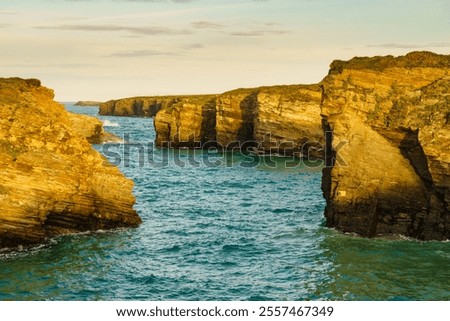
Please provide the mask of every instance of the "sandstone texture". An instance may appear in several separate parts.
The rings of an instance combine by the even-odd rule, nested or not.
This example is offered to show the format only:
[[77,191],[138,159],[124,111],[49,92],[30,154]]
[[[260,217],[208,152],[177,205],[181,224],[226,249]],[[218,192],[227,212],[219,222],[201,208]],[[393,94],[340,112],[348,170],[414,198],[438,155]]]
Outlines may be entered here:
[[221,149],[252,148],[263,153],[276,152],[301,155],[309,152],[310,156],[321,157],[324,140],[320,114],[321,88],[317,85],[294,85],[286,86],[263,87],[250,89],[238,89],[215,96],[193,96],[181,99],[178,103],[162,108],[156,115],[154,124],[157,134],[156,146],[187,147],[207,147],[213,145]]
[[125,116],[150,117],[154,117],[161,108],[167,104],[171,104],[172,100],[178,99],[178,97],[172,97],[157,96],[153,97],[137,97],[125,98],[117,100],[112,100],[99,104],[99,111],[100,115]]
[[333,61],[329,74],[322,83],[323,93],[322,114],[324,118],[324,130],[332,132],[333,141],[327,140],[327,166],[324,170],[322,186],[327,203],[326,212],[327,225],[345,232],[353,232],[365,236],[400,234],[424,240],[444,240],[450,238],[449,217],[450,191],[450,57],[426,52],[416,52],[397,58],[391,57],[355,58],[347,62]]
[[105,114],[149,116],[156,114],[154,125],[157,133],[156,144],[163,147],[184,147],[193,148],[214,146],[225,149],[239,148],[260,153],[275,153],[325,159],[325,167],[323,171],[322,188],[327,203],[325,214],[327,225],[346,232],[372,237],[383,235],[403,235],[423,240],[449,240],[450,165],[450,57],[427,52],[413,52],[401,57],[355,58],[349,61],[333,61],[328,75],[320,84],[264,87],[234,90],[215,96],[150,97],[144,102],[143,98],[132,98],[104,104]]
[[160,98],[162,109],[155,115],[154,123],[156,134],[156,145],[162,147],[176,147],[199,148],[204,144],[215,139],[215,132],[214,128],[215,122],[215,95],[199,95],[197,96],[185,96],[166,98],[164,99]]
[[74,117],[68,114],[63,106],[53,101],[53,91],[41,86],[39,80],[10,78],[0,80],[0,247],[9,247],[39,243],[53,236],[77,232],[139,225],[141,220],[133,209],[135,200],[132,194],[133,183],[124,177],[117,168],[110,165],[74,127]]
[[97,118],[85,115],[80,114],[76,114],[68,112],[68,117],[72,125],[72,128],[79,134],[84,137],[92,144],[97,144],[113,142],[120,142],[123,140],[118,137],[104,130],[102,122]]

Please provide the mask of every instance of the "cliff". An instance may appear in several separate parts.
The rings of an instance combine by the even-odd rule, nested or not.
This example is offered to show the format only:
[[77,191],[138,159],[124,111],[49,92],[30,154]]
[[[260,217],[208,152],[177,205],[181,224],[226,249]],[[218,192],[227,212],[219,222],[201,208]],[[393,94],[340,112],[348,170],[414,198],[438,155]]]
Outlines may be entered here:
[[179,103],[168,108],[164,107],[157,113],[154,123],[157,134],[156,142],[157,146],[172,147],[203,147],[208,142],[208,146],[214,145],[220,148],[227,149],[252,147],[262,152],[281,152],[290,154],[295,153],[310,153],[310,156],[322,157],[323,134],[320,113],[321,89],[318,85],[293,85],[287,86],[263,87],[251,89],[238,89],[215,96],[192,96],[188,99],[181,99]]
[[347,62],[333,61],[329,74],[323,81],[323,97],[322,112],[324,119],[324,130],[332,132],[333,138],[327,144],[327,164],[331,166],[324,170],[322,186],[327,203],[325,214],[328,226],[347,232],[354,232],[364,236],[399,234],[425,240],[444,240],[450,238],[449,219],[450,189],[450,57],[424,52],[416,52],[400,57],[355,58]]
[[103,103],[102,102],[96,101],[79,101],[74,104],[76,106],[87,107],[91,107],[98,106]]
[[72,128],[79,134],[84,137],[92,144],[98,144],[112,142],[120,142],[123,140],[111,133],[105,131],[103,127],[103,123],[97,118],[85,115],[80,114],[76,114],[68,112],[68,117],[71,123]]
[[[215,96],[172,97],[170,103],[152,103],[159,108],[154,123],[157,134],[156,145],[167,147],[207,147],[213,145],[223,149],[250,148],[262,153],[272,152],[324,158],[326,166],[323,171],[322,188],[327,204],[325,212],[327,226],[369,237],[380,235],[404,235],[423,240],[449,240],[450,167],[450,57],[426,52],[414,52],[405,56],[391,57],[354,58],[349,61],[333,61],[329,73],[322,82],[316,85],[277,86],[235,90]],[[129,108],[119,113],[138,115],[139,108]],[[132,99],[126,106],[136,106]]]
[[125,98],[117,100],[112,100],[99,104],[99,111],[100,115],[126,116],[149,117],[154,117],[159,110],[164,106],[172,104],[175,99],[175,101],[180,97],[160,96],[156,96],[152,97],[137,97]]
[[124,177],[117,168],[112,166],[96,151],[90,146],[89,142],[74,129],[71,117],[65,110],[63,106],[53,101],[53,91],[41,86],[39,81],[34,79],[25,80],[16,78],[0,79],[0,209],[0,248],[39,243],[53,236],[75,232],[131,226],[138,226],[141,221],[133,208],[135,200],[132,194],[133,183]]
[[185,96],[165,98],[158,98],[161,103],[161,110],[155,115],[154,123],[156,134],[156,145],[162,147],[181,147],[198,148],[207,142],[215,140],[215,133],[214,129],[215,117],[215,95],[199,95],[197,96]]

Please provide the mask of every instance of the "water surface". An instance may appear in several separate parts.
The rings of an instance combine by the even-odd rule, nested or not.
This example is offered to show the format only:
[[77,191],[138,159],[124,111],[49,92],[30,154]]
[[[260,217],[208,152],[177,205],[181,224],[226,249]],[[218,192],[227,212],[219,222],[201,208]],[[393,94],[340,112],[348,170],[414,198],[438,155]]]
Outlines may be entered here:
[[[116,161],[123,172],[135,182],[136,208],[144,223],[138,228],[60,237],[36,248],[0,254],[0,299],[5,300],[446,300],[450,299],[450,244],[446,242],[420,242],[402,239],[394,240],[365,239],[342,234],[324,227],[323,209],[325,205],[320,188],[321,167],[308,167],[300,162],[285,167],[286,160],[278,158],[266,162],[231,154],[180,152],[174,154],[166,150],[153,149],[151,145],[155,136],[152,119],[98,116],[108,124],[107,129],[122,137],[127,134],[127,145],[110,145],[107,152],[112,161]],[[69,104],[68,109],[96,116],[97,108],[77,107]],[[96,145],[97,150],[105,151],[104,145]]]

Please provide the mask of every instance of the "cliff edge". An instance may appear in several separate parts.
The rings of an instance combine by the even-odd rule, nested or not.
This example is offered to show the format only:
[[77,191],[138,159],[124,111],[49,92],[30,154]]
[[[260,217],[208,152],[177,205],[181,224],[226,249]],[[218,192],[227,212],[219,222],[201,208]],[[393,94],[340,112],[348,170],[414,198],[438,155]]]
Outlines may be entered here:
[[329,140],[327,146],[327,166],[324,170],[322,186],[327,203],[325,214],[328,226],[347,232],[353,232],[365,236],[400,234],[424,240],[444,240],[450,238],[450,218],[449,214],[450,194],[450,57],[426,52],[414,52],[402,57],[355,58],[347,62],[339,61],[333,62],[328,76],[322,81],[323,93],[322,114],[324,118],[324,131],[332,133],[333,141]]
[[52,236],[76,232],[140,225],[141,220],[133,209],[135,200],[132,194],[133,183],[124,177],[117,168],[110,165],[106,161],[73,126],[71,118],[62,105],[53,101],[53,91],[41,86],[39,80],[31,79],[8,78],[0,80],[0,206],[0,247],[9,247],[39,243]]
[[164,147],[204,147],[215,146],[221,149],[249,148],[262,153],[273,153],[294,154],[301,156],[323,157],[322,147],[324,143],[320,112],[321,88],[317,85],[292,85],[286,86],[263,87],[247,89],[238,89],[213,96],[193,96],[188,99],[184,98],[177,103],[168,107],[162,107],[155,117],[154,124],[157,135],[156,145]]

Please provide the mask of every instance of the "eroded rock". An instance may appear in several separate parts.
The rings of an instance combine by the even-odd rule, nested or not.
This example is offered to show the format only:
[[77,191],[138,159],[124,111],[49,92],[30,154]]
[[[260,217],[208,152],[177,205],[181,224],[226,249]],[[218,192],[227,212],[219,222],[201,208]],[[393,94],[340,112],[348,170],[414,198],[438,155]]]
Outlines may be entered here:
[[332,63],[329,75],[323,80],[324,98],[322,108],[325,130],[333,131],[333,143],[327,147],[328,165],[332,165],[333,148],[345,141],[349,143],[340,149],[337,164],[324,170],[322,189],[327,202],[326,213],[327,225],[346,232],[353,232],[365,236],[400,234],[426,240],[433,239],[440,240],[449,239],[450,169],[450,57],[426,52],[414,52],[402,57],[355,58],[347,62],[337,61]]
[[89,142],[74,129],[71,118],[62,105],[53,101],[53,91],[41,86],[39,81],[34,79],[25,80],[16,78],[0,79],[0,233],[0,247],[7,247],[39,243],[52,236],[76,232],[139,225],[141,220],[133,209],[135,199],[132,194],[133,182],[124,177],[117,168],[112,166],[96,151],[90,146]]
[[321,88],[317,85],[293,85],[285,86],[264,87],[249,89],[239,89],[224,93],[215,97],[211,96],[194,96],[180,99],[179,103],[167,107],[163,107],[155,117],[156,142],[157,146],[186,147],[208,147],[213,145],[221,149],[248,148],[252,147],[263,153],[275,152],[308,156],[315,157],[323,157],[322,147],[324,143],[320,112]]

